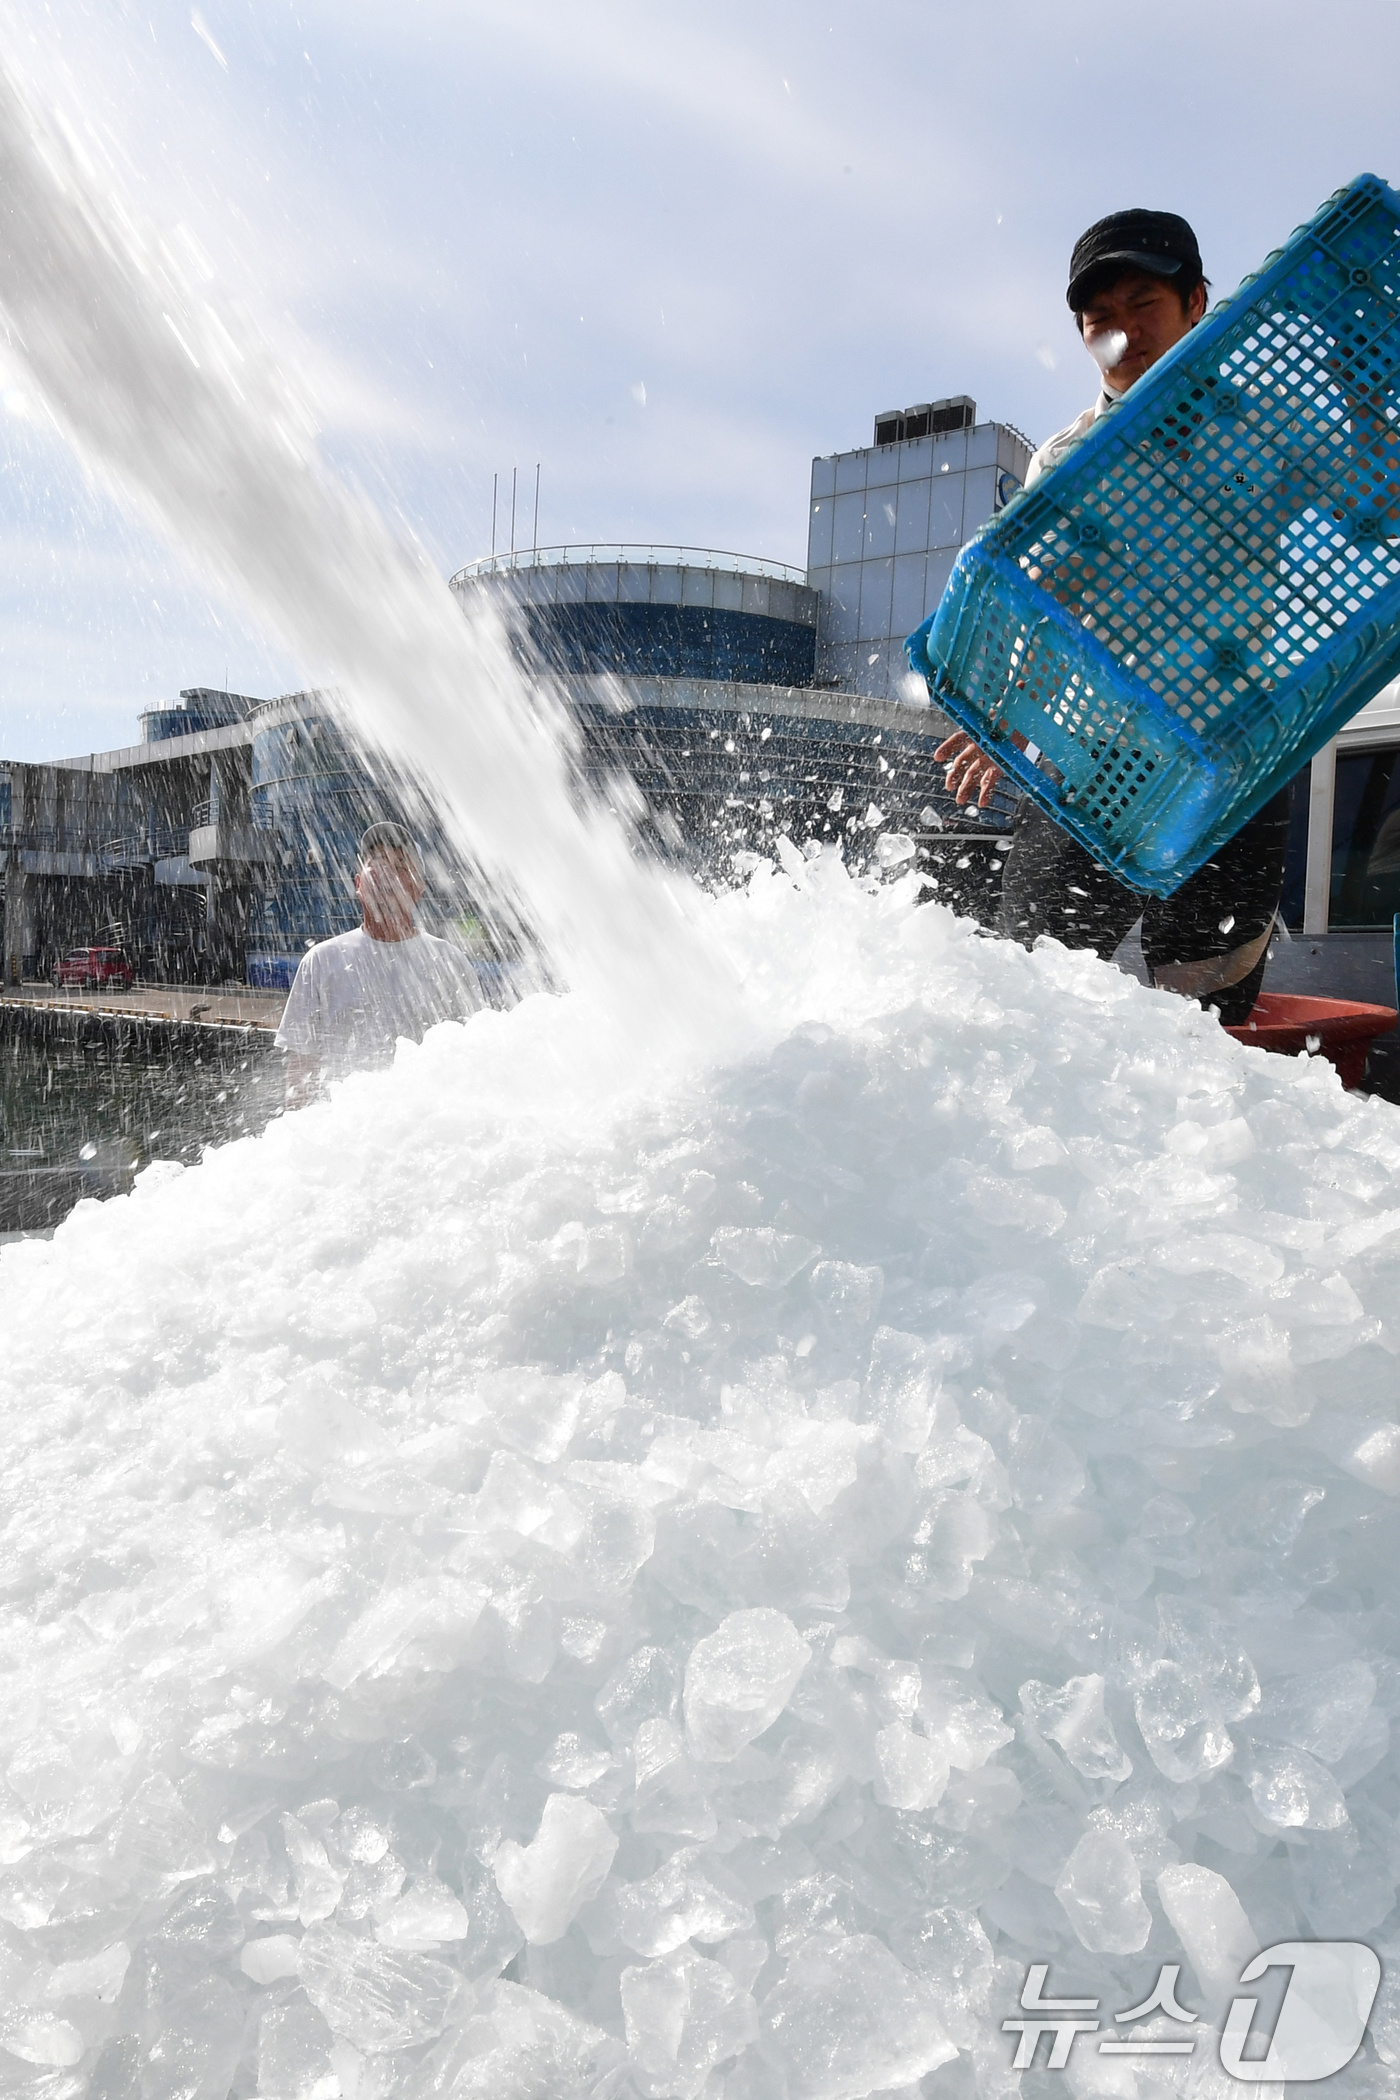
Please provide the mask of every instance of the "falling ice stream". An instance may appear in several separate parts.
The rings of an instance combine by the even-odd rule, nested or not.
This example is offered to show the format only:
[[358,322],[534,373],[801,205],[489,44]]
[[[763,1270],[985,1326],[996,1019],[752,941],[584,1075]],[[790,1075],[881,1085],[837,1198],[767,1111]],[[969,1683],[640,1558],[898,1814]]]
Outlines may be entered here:
[[[1063,2075],[1076,2096],[1225,2095],[1216,2034],[1242,1966],[1258,1949],[1298,1939],[1367,1940],[1388,1965],[1349,2093],[1391,2092],[1400,2051],[1399,1839],[1399,1119],[1389,1106],[1342,1095],[1328,1066],[1247,1052],[1198,1010],[1045,943],[1032,954],[982,939],[906,879],[879,887],[789,849],[716,899],[638,872],[620,832],[576,804],[559,717],[513,671],[508,650],[317,468],[309,446],[179,275],[5,88],[0,95],[0,297],[15,353],[84,458],[310,660],[335,662],[364,734],[410,767],[430,756],[464,844],[523,901],[574,989],[443,1028],[322,1104],[78,1212],[53,1237],[0,1252],[0,2091],[37,2099],[520,2100],[849,2100],[872,2093],[1008,2096],[1026,1970],[1098,2008]],[[1152,2011],[1138,2034],[1192,2044],[1146,2061],[1097,2053],[1172,1962],[1192,2027]],[[643,1038],[643,1010],[680,1019]]]

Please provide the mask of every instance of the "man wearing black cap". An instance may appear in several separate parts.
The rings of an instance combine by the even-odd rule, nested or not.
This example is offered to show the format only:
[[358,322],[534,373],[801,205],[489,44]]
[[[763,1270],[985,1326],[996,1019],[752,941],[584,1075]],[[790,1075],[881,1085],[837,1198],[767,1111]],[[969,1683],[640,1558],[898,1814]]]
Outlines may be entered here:
[[[1027,944],[1042,932],[1108,959],[1141,913],[1143,953],[1155,983],[1217,1008],[1227,1026],[1245,1020],[1262,985],[1268,941],[1281,894],[1288,827],[1288,790],[1283,790],[1168,899],[1144,898],[1118,880],[1026,797],[1020,806],[1003,882],[1000,931]],[[1195,235],[1185,220],[1169,213],[1133,209],[1102,219],[1081,236],[1072,254],[1067,300],[1103,377],[1096,401],[1035,453],[1026,480],[1029,488],[1101,417],[1112,412],[1128,388],[1196,325],[1205,312],[1208,288]],[[989,804],[1001,770],[960,731],[943,742],[937,753],[958,803]]]
[[315,1096],[324,1078],[391,1062],[400,1036],[418,1040],[434,1023],[468,1015],[485,1004],[474,969],[463,951],[451,942],[420,932],[415,917],[425,886],[417,848],[407,830],[393,822],[371,824],[359,841],[354,885],[362,916],[362,927],[311,947],[300,962],[275,1040],[287,1052],[286,1097],[288,1108],[300,1107]]

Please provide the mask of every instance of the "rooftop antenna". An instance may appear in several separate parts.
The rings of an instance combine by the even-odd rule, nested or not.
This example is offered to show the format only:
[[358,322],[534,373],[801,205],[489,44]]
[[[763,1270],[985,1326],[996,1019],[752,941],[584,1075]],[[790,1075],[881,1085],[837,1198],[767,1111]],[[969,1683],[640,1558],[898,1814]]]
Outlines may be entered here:
[[497,504],[498,474],[493,474],[492,526],[491,531],[491,554],[493,561],[496,551]]
[[516,489],[518,469],[512,469],[511,525],[511,552],[514,553],[516,542]]
[[534,503],[534,518],[532,536],[532,552],[538,552],[538,523],[540,480],[540,464],[537,461]]

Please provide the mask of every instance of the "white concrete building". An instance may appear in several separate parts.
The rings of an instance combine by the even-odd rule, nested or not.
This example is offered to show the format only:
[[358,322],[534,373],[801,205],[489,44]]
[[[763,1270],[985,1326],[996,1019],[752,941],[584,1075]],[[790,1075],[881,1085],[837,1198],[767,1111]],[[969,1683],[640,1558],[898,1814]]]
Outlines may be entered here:
[[872,445],[813,460],[806,581],[820,593],[816,682],[880,699],[928,699],[923,682],[909,679],[903,641],[938,603],[959,548],[1022,486],[1033,448],[1010,424],[976,423],[975,402],[962,397],[878,415]]

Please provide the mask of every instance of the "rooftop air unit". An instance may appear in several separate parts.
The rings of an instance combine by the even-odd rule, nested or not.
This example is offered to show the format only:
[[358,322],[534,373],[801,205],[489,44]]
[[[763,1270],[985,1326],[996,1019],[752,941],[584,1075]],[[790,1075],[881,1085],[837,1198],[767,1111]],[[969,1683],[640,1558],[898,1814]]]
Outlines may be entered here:
[[900,411],[881,412],[875,419],[875,445],[882,445],[951,432],[972,427],[976,420],[976,403],[969,397],[961,396],[915,405]]

